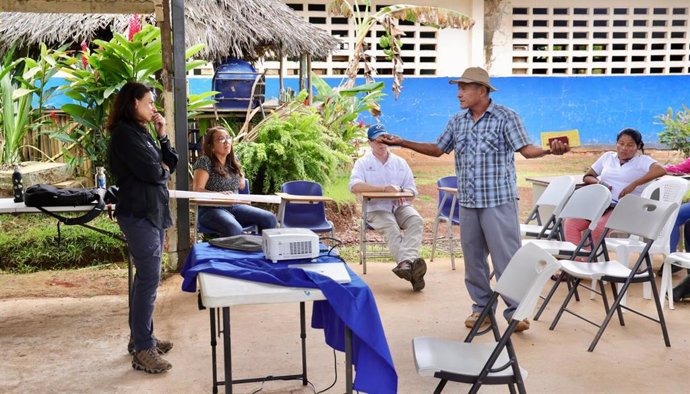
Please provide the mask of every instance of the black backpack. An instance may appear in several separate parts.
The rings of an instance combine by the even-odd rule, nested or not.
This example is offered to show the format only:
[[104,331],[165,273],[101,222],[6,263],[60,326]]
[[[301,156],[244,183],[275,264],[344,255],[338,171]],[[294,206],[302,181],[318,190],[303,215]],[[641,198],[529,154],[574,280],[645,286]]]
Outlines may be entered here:
[[[105,207],[104,196],[105,190],[99,189],[57,188],[51,185],[41,184],[36,184],[27,188],[24,194],[24,199],[26,207],[34,207],[49,215],[58,219],[66,225],[78,225],[87,223],[97,217],[102,212]],[[64,217],[44,208],[45,207],[68,206],[87,206],[93,204],[93,208],[82,215],[70,218]]]

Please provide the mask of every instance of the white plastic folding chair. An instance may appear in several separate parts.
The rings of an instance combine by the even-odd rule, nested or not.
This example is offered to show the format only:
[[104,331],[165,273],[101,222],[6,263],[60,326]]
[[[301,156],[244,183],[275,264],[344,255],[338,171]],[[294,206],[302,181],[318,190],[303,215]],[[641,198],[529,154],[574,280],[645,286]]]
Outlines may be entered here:
[[[513,257],[496,285],[490,300],[464,342],[431,337],[415,337],[412,342],[415,362],[418,373],[423,376],[433,376],[441,380],[433,393],[440,393],[449,381],[453,381],[472,384],[469,393],[476,393],[482,384],[508,384],[511,392],[515,392],[515,385],[520,393],[525,393],[524,379],[527,375],[526,371],[519,366],[516,354],[510,338],[518,323],[532,314],[538,298],[547,280],[558,268],[558,264],[553,256],[534,245],[528,244],[519,249]],[[498,299],[499,295],[515,301],[519,304],[506,330],[501,334],[498,330],[493,308]],[[471,342],[477,336],[492,330],[495,341],[476,343]],[[491,320],[491,328],[479,333],[479,328],[486,317]]]
[[[571,258],[576,251],[580,250],[584,247],[591,247],[596,242],[592,238],[591,233],[596,227],[599,220],[605,211],[610,205],[611,197],[609,189],[601,185],[594,184],[583,187],[573,192],[571,196],[557,217],[556,225],[547,239],[523,239],[521,244],[533,243],[543,249],[555,256],[559,256],[567,258]],[[563,228],[565,219],[582,219],[590,221],[590,224],[583,234],[579,246],[569,241],[561,241],[557,239],[557,234],[562,237]]]
[[[588,228],[584,231],[578,244],[567,241],[561,241],[554,239],[527,239],[522,240],[523,245],[531,242],[555,256],[568,259],[579,257],[589,256],[596,242],[593,238],[592,233],[606,209],[610,206],[611,196],[609,189],[602,185],[595,184],[583,187],[574,191],[558,216],[556,224],[549,237],[555,238],[556,234],[563,236],[563,228],[565,219],[582,219],[590,221]],[[562,281],[560,276],[550,290],[533,320],[538,320]],[[578,301],[580,296],[576,295]]]
[[672,272],[672,266],[675,265],[690,270],[690,253],[675,252],[668,255],[664,261],[662,272],[660,291],[661,304],[663,308],[666,295],[668,297],[670,309],[675,309],[674,304],[673,295]]
[[[681,178],[670,176],[664,176],[658,180],[650,183],[642,192],[641,197],[666,202],[674,202],[680,205],[688,188],[688,182]],[[617,260],[624,264],[628,264],[630,253],[640,253],[646,244],[636,236],[632,235],[627,238],[606,238],[606,245],[609,250],[615,252]],[[653,243],[649,251],[650,254],[661,254],[664,258],[670,254],[670,236],[678,211],[677,209],[669,219],[663,228],[657,239]],[[651,291],[651,287],[649,283],[643,283],[643,298],[648,299],[652,298]],[[623,301],[624,305],[626,301],[624,297]]]
[[[535,204],[533,209],[524,223],[520,224],[520,229],[522,237],[539,238],[547,238],[556,224],[558,215],[575,189],[575,180],[570,176],[562,176],[557,178],[548,185]],[[542,218],[548,215],[548,219],[542,224]],[[535,222],[537,224],[529,224]]]
[[[670,348],[670,342],[654,278],[649,250],[673,212],[678,209],[678,204],[647,199],[633,195],[625,195],[612,212],[603,235],[596,246],[595,253],[602,252],[605,261],[582,262],[569,260],[560,260],[561,270],[575,279],[572,286],[549,329],[554,330],[564,311],[600,328],[587,351],[593,351],[612,317],[616,312],[621,325],[625,325],[622,310],[627,310],[661,324],[665,345]],[[567,307],[578,285],[585,286],[580,282],[585,279],[597,281],[607,316],[601,324],[597,324],[569,309]],[[604,237],[611,231],[619,231],[639,236],[646,244],[632,268],[616,260],[610,260]],[[631,283],[649,282],[652,288],[658,316],[654,318],[620,304]],[[613,304],[609,306],[604,282],[610,282],[614,300]],[[622,283],[620,290],[615,284]]]

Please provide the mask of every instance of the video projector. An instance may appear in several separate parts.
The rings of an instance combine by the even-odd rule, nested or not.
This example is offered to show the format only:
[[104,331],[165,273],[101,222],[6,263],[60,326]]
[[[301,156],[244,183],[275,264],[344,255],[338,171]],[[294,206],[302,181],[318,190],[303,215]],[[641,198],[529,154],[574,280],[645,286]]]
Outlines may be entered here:
[[313,231],[302,228],[278,228],[274,229],[267,229],[262,231],[262,241],[263,251],[267,259],[275,263],[282,260],[309,259],[315,258],[319,256],[319,237]]

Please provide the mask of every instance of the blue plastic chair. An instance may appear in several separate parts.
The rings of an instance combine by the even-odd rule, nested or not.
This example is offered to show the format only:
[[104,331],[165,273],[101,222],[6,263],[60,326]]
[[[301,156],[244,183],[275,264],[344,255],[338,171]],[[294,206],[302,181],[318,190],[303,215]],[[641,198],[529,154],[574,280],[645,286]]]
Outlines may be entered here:
[[[213,231],[203,226],[197,220],[196,225],[197,233],[211,237],[216,237],[219,235]],[[258,234],[258,228],[254,225],[243,227],[243,233],[254,234]],[[244,190],[239,190],[239,194],[250,194],[250,188],[248,179],[244,178],[245,184]],[[195,218],[198,218],[198,208],[195,204]],[[196,233],[194,239],[198,239]]]
[[[439,200],[437,212],[433,227],[433,231],[432,248],[430,261],[433,261],[438,237],[438,232],[441,222],[446,223],[447,227],[447,235],[444,237],[440,237],[440,240],[446,242],[447,250],[449,251],[451,258],[452,269],[455,270],[454,253],[455,240],[453,238],[453,226],[460,225],[459,213],[460,207],[455,193],[448,193],[440,189],[442,187],[452,188],[457,190],[457,177],[453,175],[437,179],[437,185],[439,188]],[[458,250],[462,250],[458,244]]]
[[[325,214],[325,205],[322,201],[315,203],[286,203],[281,226],[287,228],[306,228],[318,233],[330,233],[330,237],[334,237],[334,228],[333,223],[327,220]],[[323,196],[322,186],[318,183],[310,181],[299,180],[284,183],[281,187],[281,192],[294,195],[311,196]]]

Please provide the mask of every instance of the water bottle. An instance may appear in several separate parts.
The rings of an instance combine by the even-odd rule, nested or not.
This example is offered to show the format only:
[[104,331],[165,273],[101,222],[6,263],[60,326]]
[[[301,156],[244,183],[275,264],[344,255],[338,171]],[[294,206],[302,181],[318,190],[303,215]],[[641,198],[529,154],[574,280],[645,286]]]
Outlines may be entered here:
[[14,198],[14,202],[24,202],[24,189],[22,179],[22,175],[19,169],[19,165],[14,165],[14,171],[12,177],[13,190]]
[[97,167],[96,180],[96,187],[100,189],[106,189],[106,178],[104,170],[104,167]]

